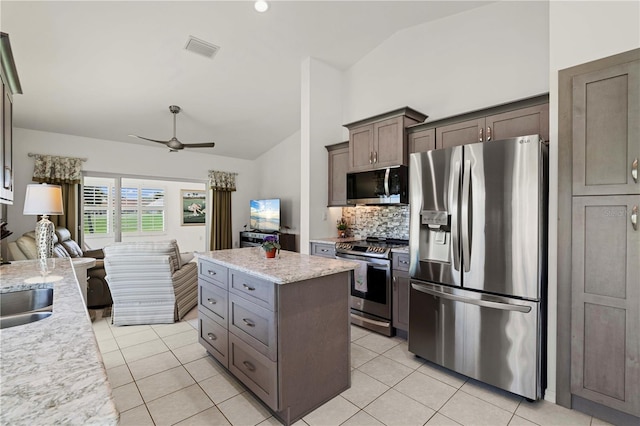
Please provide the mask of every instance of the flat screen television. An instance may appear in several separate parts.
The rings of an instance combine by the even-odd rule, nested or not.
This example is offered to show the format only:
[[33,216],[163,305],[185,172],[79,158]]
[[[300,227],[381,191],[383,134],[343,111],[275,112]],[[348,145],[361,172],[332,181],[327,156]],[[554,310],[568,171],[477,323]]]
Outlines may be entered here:
[[280,230],[280,199],[263,199],[259,200],[250,200],[250,225],[251,229],[263,232],[276,232]]

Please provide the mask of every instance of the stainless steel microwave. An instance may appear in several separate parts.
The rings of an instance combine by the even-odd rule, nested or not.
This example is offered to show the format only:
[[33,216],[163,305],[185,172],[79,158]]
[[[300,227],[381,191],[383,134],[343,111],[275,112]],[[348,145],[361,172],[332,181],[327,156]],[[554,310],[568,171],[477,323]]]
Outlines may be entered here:
[[347,204],[354,205],[358,204],[369,205],[394,204],[408,204],[408,166],[397,166],[369,171],[350,173],[347,174]]

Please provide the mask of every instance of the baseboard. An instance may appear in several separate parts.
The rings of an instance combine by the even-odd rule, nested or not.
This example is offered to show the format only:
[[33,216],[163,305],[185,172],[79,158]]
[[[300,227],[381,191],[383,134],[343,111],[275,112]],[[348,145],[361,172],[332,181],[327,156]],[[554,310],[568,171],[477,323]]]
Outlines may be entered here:
[[636,426],[640,424],[640,418],[605,406],[575,395],[572,395],[572,409],[579,411],[605,421],[618,426]]

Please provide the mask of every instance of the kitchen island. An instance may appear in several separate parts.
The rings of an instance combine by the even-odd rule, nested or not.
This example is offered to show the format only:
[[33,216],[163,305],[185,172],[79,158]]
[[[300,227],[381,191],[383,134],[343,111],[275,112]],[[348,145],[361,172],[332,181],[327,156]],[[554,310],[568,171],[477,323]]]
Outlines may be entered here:
[[356,265],[351,262],[283,251],[274,259],[266,259],[264,251],[259,247],[198,253],[199,273],[199,341],[214,358],[268,406],[281,421],[289,425],[350,387],[350,335],[349,296],[352,277]]
[[0,330],[0,373],[2,385],[0,391],[0,424],[7,425],[64,424],[89,424],[114,425],[118,423],[119,416],[112,398],[111,390],[79,285],[70,259],[55,259],[55,267],[45,279],[41,278],[38,260],[18,261],[0,267],[0,297],[14,291],[53,288],[53,309],[50,317],[28,324],[11,327]]

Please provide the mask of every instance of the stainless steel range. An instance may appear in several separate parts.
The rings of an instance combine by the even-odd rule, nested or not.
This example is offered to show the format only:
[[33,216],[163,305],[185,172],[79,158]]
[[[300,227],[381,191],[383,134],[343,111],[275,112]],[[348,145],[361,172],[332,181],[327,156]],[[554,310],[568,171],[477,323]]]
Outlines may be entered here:
[[350,242],[336,242],[336,257],[358,262],[360,266],[356,269],[354,279],[351,285],[351,319],[352,323],[389,336],[394,334],[391,322],[392,314],[391,310],[392,302],[392,296],[391,249],[408,246],[408,240],[389,239],[378,237],[370,237],[365,240]]

